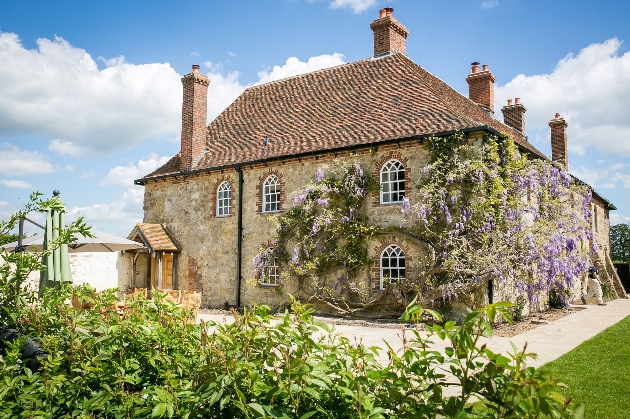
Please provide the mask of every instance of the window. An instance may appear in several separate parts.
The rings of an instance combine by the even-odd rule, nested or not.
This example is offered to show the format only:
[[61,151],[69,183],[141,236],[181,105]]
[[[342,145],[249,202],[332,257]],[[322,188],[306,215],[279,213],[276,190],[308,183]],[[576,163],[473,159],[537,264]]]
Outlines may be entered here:
[[268,177],[265,181],[263,185],[263,205],[262,212],[265,213],[271,212],[275,212],[279,211],[280,195],[280,187],[279,182],[277,177],[272,175]]
[[598,231],[598,208],[596,207],[594,207],[594,229],[597,234]]
[[218,187],[217,192],[217,205],[216,216],[220,217],[230,215],[231,195],[231,188],[229,182],[225,181]]
[[[261,273],[260,282],[261,285],[273,286],[277,286],[279,283],[279,276],[278,259],[274,256],[272,261],[265,267]],[[267,248],[266,251],[267,255],[271,254],[273,250],[272,248]]]
[[405,170],[403,165],[399,162],[395,160],[391,160],[384,165],[380,172],[381,198],[380,202],[383,204],[398,203],[402,202],[405,195],[405,185],[404,174]]
[[391,283],[405,278],[405,255],[401,248],[395,245],[390,245],[381,253],[380,262],[380,273],[381,281],[380,288],[381,290]]

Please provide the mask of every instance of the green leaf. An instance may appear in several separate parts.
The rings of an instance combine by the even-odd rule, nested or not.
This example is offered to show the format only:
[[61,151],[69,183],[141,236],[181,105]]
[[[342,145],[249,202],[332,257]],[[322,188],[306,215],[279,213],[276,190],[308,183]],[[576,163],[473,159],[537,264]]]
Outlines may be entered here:
[[156,405],[155,405],[152,411],[151,416],[152,417],[161,417],[165,415],[166,409],[167,408],[165,403],[160,403]]
[[317,410],[313,411],[308,412],[301,416],[300,417],[299,419],[307,419],[311,417],[317,413]]
[[248,403],[248,406],[253,410],[258,413],[261,417],[264,417],[265,415],[265,411],[262,405],[261,405],[257,403]]

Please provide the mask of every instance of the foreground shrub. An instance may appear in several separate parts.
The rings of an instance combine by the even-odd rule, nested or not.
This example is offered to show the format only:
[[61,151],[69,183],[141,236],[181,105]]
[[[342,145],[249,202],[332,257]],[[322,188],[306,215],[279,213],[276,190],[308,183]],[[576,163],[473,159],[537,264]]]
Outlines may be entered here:
[[[186,312],[168,301],[139,298],[131,302],[123,318],[110,308],[115,298],[112,292],[97,295],[81,289],[60,288],[47,291],[43,299],[33,306],[25,308],[19,326],[21,332],[39,341],[48,355],[38,372],[29,371],[20,358],[20,340],[9,344],[0,361],[0,418],[132,418],[166,417],[189,418],[464,418],[468,417],[537,418],[542,414],[559,418],[580,417],[581,407],[572,414],[571,405],[558,390],[560,385],[542,370],[524,366],[530,355],[518,351],[506,356],[492,353],[481,340],[492,333],[489,322],[498,314],[509,318],[508,303],[501,303],[471,312],[460,326],[451,322],[427,327],[430,333],[401,329],[405,347],[397,353],[386,347],[387,363],[380,363],[377,358],[382,349],[366,347],[341,336],[313,318],[311,309],[293,301],[292,312],[273,318],[264,306],[248,310],[232,324],[216,323],[191,325]],[[416,320],[427,314],[440,316],[411,304],[404,315],[405,320]],[[74,293],[93,306],[90,310],[76,310],[66,303]],[[447,347],[444,353],[432,350],[432,341],[446,341]]]

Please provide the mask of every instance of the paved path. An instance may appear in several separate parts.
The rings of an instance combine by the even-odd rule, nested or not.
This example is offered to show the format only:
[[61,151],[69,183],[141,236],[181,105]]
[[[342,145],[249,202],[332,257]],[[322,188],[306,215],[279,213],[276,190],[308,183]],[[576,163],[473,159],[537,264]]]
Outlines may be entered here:
[[[539,366],[556,359],[602,331],[630,315],[630,299],[619,299],[607,302],[607,306],[587,305],[585,309],[574,313],[511,338],[499,337],[493,337],[488,340],[488,347],[494,351],[504,353],[512,351],[510,341],[515,343],[518,348],[522,350],[524,343],[528,343],[527,351],[538,354],[538,360],[529,360],[528,365]],[[383,340],[387,341],[394,349],[402,348],[401,330],[397,329],[348,325],[334,325],[335,330],[350,339],[360,341],[368,347],[375,345],[385,349]],[[231,316],[199,314],[199,318],[206,321],[229,322],[233,321]],[[388,358],[384,350],[380,357],[383,362]],[[442,349],[446,344],[436,343],[435,349]]]

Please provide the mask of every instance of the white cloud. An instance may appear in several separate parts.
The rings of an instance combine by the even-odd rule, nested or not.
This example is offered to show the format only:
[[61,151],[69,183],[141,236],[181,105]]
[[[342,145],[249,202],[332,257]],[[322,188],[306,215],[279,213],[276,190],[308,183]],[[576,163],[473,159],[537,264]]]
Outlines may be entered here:
[[137,65],[126,63],[123,56],[110,59],[100,59],[107,67],[99,71],[96,61],[84,50],[73,46],[60,37],[50,40],[41,38],[37,40],[37,49],[29,50],[24,47],[15,33],[0,33],[0,131],[0,135],[41,135],[53,142],[49,150],[64,154],[78,155],[87,151],[102,153],[111,152],[132,146],[145,139],[173,136],[179,131],[181,92],[180,77],[169,64],[147,64]]
[[482,3],[480,7],[483,9],[488,9],[492,8],[500,6],[499,5],[499,1],[497,0],[490,0]]
[[74,167],[70,165],[67,165],[63,168],[68,172],[72,172],[74,169]]
[[231,57],[236,57],[237,54],[231,51],[229,51],[228,50],[227,55]]
[[0,207],[8,205],[8,202],[4,201],[0,201]]
[[269,72],[269,69],[259,72],[257,76],[261,79],[255,84],[261,84],[297,75],[311,72],[343,64],[344,55],[339,53],[334,53],[311,57],[305,62],[301,61],[296,57],[291,57],[287,59],[285,65],[281,66],[276,65]]
[[195,51],[194,51],[190,53],[190,56],[200,57],[200,54]]
[[[14,176],[22,176],[34,174],[51,173],[54,169],[53,165],[49,162],[47,156],[38,152],[33,152],[20,149],[16,146],[6,142],[0,145],[0,173],[7,174]],[[0,119],[3,117],[0,114]]]
[[580,51],[577,55],[569,54],[559,61],[552,73],[528,76],[520,74],[504,86],[500,86],[495,89],[496,109],[500,109],[508,98],[520,97],[523,104],[527,107],[526,124],[529,129],[548,129],[548,123],[558,111],[568,122],[568,146],[571,151],[582,154],[590,147],[595,147],[603,154],[630,156],[630,141],[625,141],[630,135],[630,100],[630,52],[619,55],[621,41],[615,38],[600,43],[592,44]]
[[142,177],[152,172],[164,164],[170,159],[166,156],[159,157],[151,154],[146,160],[140,160],[137,165],[119,166],[112,168],[99,184],[99,185],[104,186],[109,185],[128,186],[132,185],[134,180]]
[[3,185],[9,188],[21,188],[19,189],[31,188],[31,185],[27,182],[20,180],[12,180],[0,179],[0,185]]
[[95,172],[91,171],[89,172],[83,172],[80,176],[81,179],[86,179],[95,176]]
[[605,168],[588,168],[584,166],[577,168],[571,167],[571,173],[581,180],[584,181],[593,187],[601,189],[611,189],[616,187],[618,183],[621,183],[625,189],[630,189],[630,175],[624,170],[625,165],[621,163],[617,163]]
[[331,9],[347,8],[352,9],[353,13],[358,14],[377,4],[377,0],[333,0],[330,4]]
[[630,224],[630,216],[625,216],[617,213],[611,212],[610,215],[610,224],[613,225],[624,223],[626,224]]
[[142,221],[143,217],[143,205],[144,189],[140,187],[134,187],[127,190],[119,200],[110,203],[98,204],[82,207],[75,207],[68,210],[68,221],[76,220],[79,216],[83,216],[88,225],[92,225],[95,229],[115,234],[120,234],[124,235],[128,234],[136,223]]
[[[73,46],[61,38],[37,40],[37,49],[29,50],[23,47],[17,34],[0,32],[0,135],[34,135],[46,137],[50,142],[48,150],[56,154],[82,156],[91,153],[109,153],[134,146],[144,139],[176,138],[180,132],[182,87],[179,76],[169,64],[130,64],[121,56],[108,59],[99,56],[96,61],[85,50]],[[249,86],[239,83],[240,72],[234,71],[225,73],[221,64],[207,61],[211,83],[208,90],[208,121],[213,120]],[[336,53],[309,58],[305,63],[292,56],[284,65],[259,73],[259,84],[344,63],[343,55]],[[97,60],[107,67],[99,70]],[[355,4],[373,4],[372,0]],[[25,71],[36,77],[25,77]],[[1,174],[6,166],[0,169]]]

